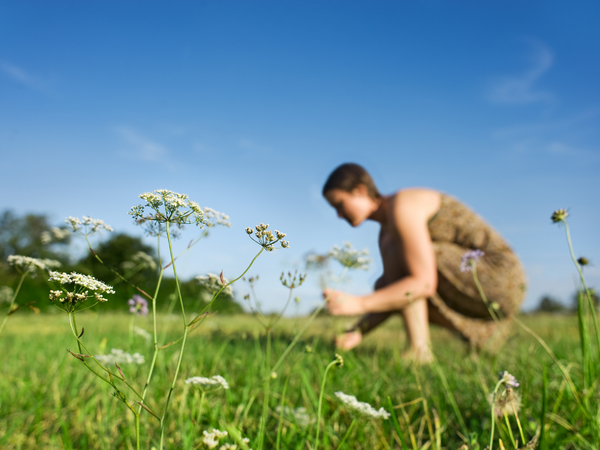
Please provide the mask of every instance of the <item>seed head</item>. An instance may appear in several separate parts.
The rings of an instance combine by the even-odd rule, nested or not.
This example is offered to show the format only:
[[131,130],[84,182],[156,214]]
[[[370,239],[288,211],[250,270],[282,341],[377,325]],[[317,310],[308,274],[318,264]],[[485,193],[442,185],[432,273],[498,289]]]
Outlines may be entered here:
[[552,223],[557,223],[565,220],[568,215],[568,214],[567,210],[563,209],[557,209],[559,210],[555,210],[550,219],[554,222]]
[[588,259],[584,257],[581,257],[577,259],[577,261],[581,267],[589,265],[589,261]]

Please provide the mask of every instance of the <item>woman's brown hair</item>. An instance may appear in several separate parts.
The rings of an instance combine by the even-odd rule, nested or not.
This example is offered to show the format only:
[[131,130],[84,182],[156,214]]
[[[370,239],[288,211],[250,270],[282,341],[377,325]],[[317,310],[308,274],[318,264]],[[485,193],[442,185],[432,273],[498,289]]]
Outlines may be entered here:
[[373,180],[368,172],[360,165],[353,163],[345,163],[336,168],[329,176],[323,188],[322,193],[324,195],[329,191],[333,189],[339,189],[346,192],[351,192],[360,184],[364,185],[367,189],[369,197],[373,199],[379,199],[381,196]]

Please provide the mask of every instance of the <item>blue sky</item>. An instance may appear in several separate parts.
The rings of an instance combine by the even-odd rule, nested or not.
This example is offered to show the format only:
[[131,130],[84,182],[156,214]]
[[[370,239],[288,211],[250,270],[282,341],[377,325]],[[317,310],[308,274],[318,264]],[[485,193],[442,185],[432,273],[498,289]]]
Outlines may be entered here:
[[[507,239],[525,264],[530,284],[525,309],[535,306],[544,293],[567,301],[575,288],[575,275],[562,230],[548,220],[554,208],[569,208],[575,250],[597,264],[587,271],[591,284],[600,287],[599,189],[600,149],[600,30],[596,23],[600,7],[596,2],[520,1],[487,2],[409,1],[222,1],[105,1],[3,2],[0,6],[0,164],[1,209],[49,214],[58,225],[67,215],[100,217],[119,231],[140,234],[126,214],[141,192],[164,188],[189,194],[194,201],[230,214],[234,228],[218,231],[182,260],[180,269],[185,277],[223,269],[229,278],[241,271],[257,249],[242,230],[262,221],[287,233],[292,248],[262,257],[252,272],[262,275],[258,291],[266,308],[277,308],[286,294],[278,284],[279,272],[299,266],[303,255],[310,250],[323,251],[344,240],[371,250],[377,263],[369,273],[355,274],[346,289],[365,294],[381,271],[376,244],[378,226],[370,223],[353,230],[321,199],[320,190],[328,174],[340,163],[352,161],[366,166],[384,194],[410,186],[428,186],[454,195],[477,211]],[[314,278],[299,290],[304,311],[313,307],[319,296]],[[183,246],[198,233],[190,228],[177,245]]]

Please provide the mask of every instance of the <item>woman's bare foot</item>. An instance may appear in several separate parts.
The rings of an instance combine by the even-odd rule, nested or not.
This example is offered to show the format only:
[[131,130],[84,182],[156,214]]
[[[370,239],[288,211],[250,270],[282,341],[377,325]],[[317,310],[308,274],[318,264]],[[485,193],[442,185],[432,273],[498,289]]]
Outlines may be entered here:
[[433,354],[428,346],[423,346],[415,348],[411,348],[402,353],[403,358],[409,361],[414,362],[420,364],[428,364],[433,362]]
[[359,345],[362,341],[362,333],[355,331],[350,331],[352,332],[347,332],[341,335],[336,338],[336,344],[337,348],[345,350],[349,350]]

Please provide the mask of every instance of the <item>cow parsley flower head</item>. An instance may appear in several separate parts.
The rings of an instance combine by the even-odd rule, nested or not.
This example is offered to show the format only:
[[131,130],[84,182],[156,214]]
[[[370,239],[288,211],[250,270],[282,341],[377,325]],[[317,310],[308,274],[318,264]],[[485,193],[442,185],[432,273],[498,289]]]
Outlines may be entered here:
[[11,303],[14,295],[14,291],[11,287],[7,286],[0,286],[0,304],[5,303]]
[[20,273],[24,274],[34,272],[37,268],[45,271],[51,271],[51,270],[61,266],[61,264],[59,261],[48,259],[39,259],[25,256],[17,255],[11,255],[7,257],[7,262],[12,266],[16,268]]
[[308,413],[305,407],[292,408],[288,406],[276,406],[276,412],[285,418],[293,422],[301,428],[305,428],[313,422],[314,420]]
[[128,301],[129,309],[129,313],[144,316],[146,316],[149,312],[147,300],[139,295],[135,295],[130,299]]
[[115,364],[134,364],[139,365],[145,363],[145,359],[144,356],[138,353],[130,354],[120,349],[112,349],[108,355],[95,355],[96,360],[105,366]]
[[370,404],[363,402],[358,401],[355,396],[348,395],[341,392],[336,392],[335,395],[344,405],[360,417],[371,418],[380,418],[387,419],[390,417],[390,413],[389,413],[382,408],[378,410],[374,409]]
[[291,289],[298,287],[302,285],[306,278],[306,274],[298,274],[297,270],[292,276],[292,273],[288,271],[286,275],[283,271],[280,277],[280,280],[283,286],[287,287]]
[[216,390],[221,389],[229,389],[229,384],[221,375],[216,375],[210,378],[200,377],[197,376],[189,378],[185,380],[185,384],[191,384],[197,387],[203,391]]
[[45,231],[41,233],[40,238],[42,244],[48,244],[52,242],[58,242],[63,241],[71,236],[71,231],[66,228],[62,228],[54,227],[49,231]]
[[209,273],[206,275],[197,276],[196,279],[199,283],[203,287],[213,294],[217,292],[224,286],[226,286],[223,290],[224,295],[233,296],[233,290],[232,286],[228,286],[226,285],[230,282],[224,277],[221,277],[213,273]]
[[152,235],[159,235],[165,232],[165,228],[161,224],[170,224],[180,228],[187,224],[193,224],[201,228],[207,224],[207,218],[205,213],[201,207],[195,202],[191,201],[186,194],[181,194],[168,190],[155,190],[157,191],[140,194],[139,197],[147,203],[145,204],[132,207],[130,213],[138,225],[144,225],[148,233]]
[[75,217],[68,216],[65,220],[65,222],[72,232],[78,232],[86,236],[98,232],[105,230],[110,232],[114,231],[113,228],[100,219],[95,219],[84,215],[82,219]]
[[476,249],[468,251],[463,255],[461,259],[460,270],[462,272],[472,272],[474,266],[482,256],[486,255],[482,250]]
[[[70,307],[78,303],[84,302],[89,298],[93,298],[99,302],[105,302],[104,294],[114,294],[115,292],[112,287],[94,278],[94,277],[73,272],[69,274],[62,272],[57,272],[51,271],[49,281],[60,282],[62,290],[51,290],[49,297],[51,301],[57,301]],[[72,285],[73,291],[66,290],[65,285]]]
[[353,269],[368,270],[372,262],[371,258],[367,256],[369,253],[367,249],[359,250],[354,249],[350,242],[344,242],[341,248],[337,244],[328,252],[328,256],[336,260],[349,269]]
[[206,220],[206,225],[209,227],[213,227],[219,225],[227,227],[231,227],[230,219],[228,215],[217,211],[206,206],[203,210]]
[[283,238],[287,235],[277,230],[268,230],[269,224],[260,223],[259,225],[256,225],[256,231],[251,228],[246,228],[246,232],[251,239],[268,251],[275,251],[274,243],[280,242],[280,248],[289,248],[289,241],[284,241]]

